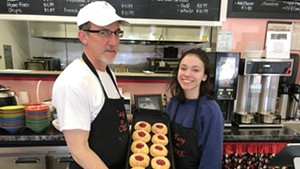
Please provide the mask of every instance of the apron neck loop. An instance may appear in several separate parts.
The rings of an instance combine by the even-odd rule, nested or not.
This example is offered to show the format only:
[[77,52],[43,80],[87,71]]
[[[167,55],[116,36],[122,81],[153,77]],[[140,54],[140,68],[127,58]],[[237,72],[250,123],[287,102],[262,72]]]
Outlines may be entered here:
[[85,53],[84,54],[83,52],[82,57],[84,61],[93,73],[96,77],[100,80],[100,79],[96,70],[90,61],[87,57]]
[[[83,51],[82,57],[84,61],[87,65],[89,68],[98,79],[101,86],[103,90],[105,97],[108,98],[108,97],[105,90],[103,85],[102,84],[99,76],[96,70],[92,64],[89,60],[84,52]],[[105,68],[108,69],[108,67]],[[111,74],[110,72],[109,76]]]

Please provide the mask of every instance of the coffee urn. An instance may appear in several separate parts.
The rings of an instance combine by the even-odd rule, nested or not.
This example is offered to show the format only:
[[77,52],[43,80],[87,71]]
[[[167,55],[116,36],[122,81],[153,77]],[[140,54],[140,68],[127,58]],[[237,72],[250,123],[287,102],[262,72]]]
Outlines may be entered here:
[[281,118],[279,114],[275,111],[276,109],[277,94],[278,90],[280,76],[290,76],[291,72],[286,70],[290,70],[293,65],[293,59],[282,59],[260,58],[246,58],[240,60],[240,72],[238,83],[238,91],[235,109],[232,124],[236,125],[239,127],[250,127],[247,125],[251,125],[251,127],[260,127],[271,126],[277,127],[281,126]]
[[279,87],[278,91],[279,97],[278,111],[280,116],[281,116],[281,119],[287,119],[288,109],[290,102],[290,94],[292,87],[291,85],[287,84],[281,84]]
[[292,86],[290,97],[291,98],[291,102],[289,107],[290,107],[288,115],[289,119],[299,120],[299,114],[297,114],[297,110],[299,109],[298,106],[299,106],[300,92],[300,85],[295,84],[295,85]]

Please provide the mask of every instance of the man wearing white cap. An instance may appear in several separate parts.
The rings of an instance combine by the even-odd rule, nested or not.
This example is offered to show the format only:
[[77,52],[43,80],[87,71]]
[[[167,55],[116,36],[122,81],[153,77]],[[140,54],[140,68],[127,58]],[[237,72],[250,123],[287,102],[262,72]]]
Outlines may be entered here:
[[89,4],[80,10],[77,16],[77,24],[79,28],[78,37],[83,46],[83,53],[81,57],[73,61],[60,75],[55,82],[52,95],[53,101],[58,113],[58,118],[60,125],[60,129],[63,133],[68,147],[74,161],[70,163],[69,168],[74,169],[84,168],[87,169],[121,169],[125,168],[127,157],[127,151],[129,140],[129,130],[123,100],[118,90],[115,77],[107,65],[114,61],[119,45],[120,38],[123,34],[120,28],[120,24],[127,24],[129,23],[117,15],[115,9],[108,3],[104,1],[97,1]]

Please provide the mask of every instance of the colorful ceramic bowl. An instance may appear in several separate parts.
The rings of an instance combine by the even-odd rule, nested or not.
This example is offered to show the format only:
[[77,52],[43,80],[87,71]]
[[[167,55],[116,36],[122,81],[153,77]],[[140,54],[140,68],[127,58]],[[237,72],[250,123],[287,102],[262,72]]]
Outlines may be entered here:
[[41,102],[26,102],[21,104],[27,107],[32,106],[36,106],[41,105]]
[[11,118],[20,117],[24,117],[25,116],[24,113],[11,113],[13,114],[0,113],[0,117],[5,118]]
[[11,105],[9,106],[4,106],[0,107],[0,111],[11,111],[23,109],[26,107],[22,105]]
[[0,127],[4,129],[10,133],[12,134],[16,133],[25,126],[22,125],[20,126],[0,126]]
[[48,127],[50,123],[49,121],[46,121],[42,123],[36,123],[26,122],[26,127],[31,129],[32,130],[36,132],[40,132],[47,128]]
[[35,106],[29,106],[25,108],[25,112],[36,112],[45,111],[49,109],[49,106],[45,105],[37,105]]

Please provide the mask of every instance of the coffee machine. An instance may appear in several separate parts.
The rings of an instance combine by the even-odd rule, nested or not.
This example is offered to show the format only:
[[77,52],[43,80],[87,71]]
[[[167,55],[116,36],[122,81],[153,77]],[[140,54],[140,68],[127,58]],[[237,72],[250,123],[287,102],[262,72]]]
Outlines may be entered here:
[[300,92],[300,85],[296,83],[297,74],[299,65],[299,55],[294,53],[290,53],[290,58],[294,60],[293,65],[292,72],[291,76],[281,76],[279,81],[278,98],[279,96],[278,112],[281,116],[282,119],[289,120],[299,120],[299,113],[297,113],[297,109],[299,104]]
[[281,118],[279,114],[275,111],[276,107],[277,91],[278,91],[279,79],[282,76],[291,76],[291,69],[293,65],[293,59],[282,59],[260,58],[245,58],[240,60],[239,74],[238,81],[238,90],[237,99],[235,103],[235,110],[234,115],[232,119],[232,124],[241,127],[246,127],[250,125],[252,127],[281,126]]
[[216,94],[216,98],[224,117],[225,123],[228,122],[230,123],[231,118],[233,111],[234,102],[236,98],[237,84],[239,68],[240,53],[236,52],[208,52],[207,55],[209,59],[210,77],[214,85],[214,90]]

